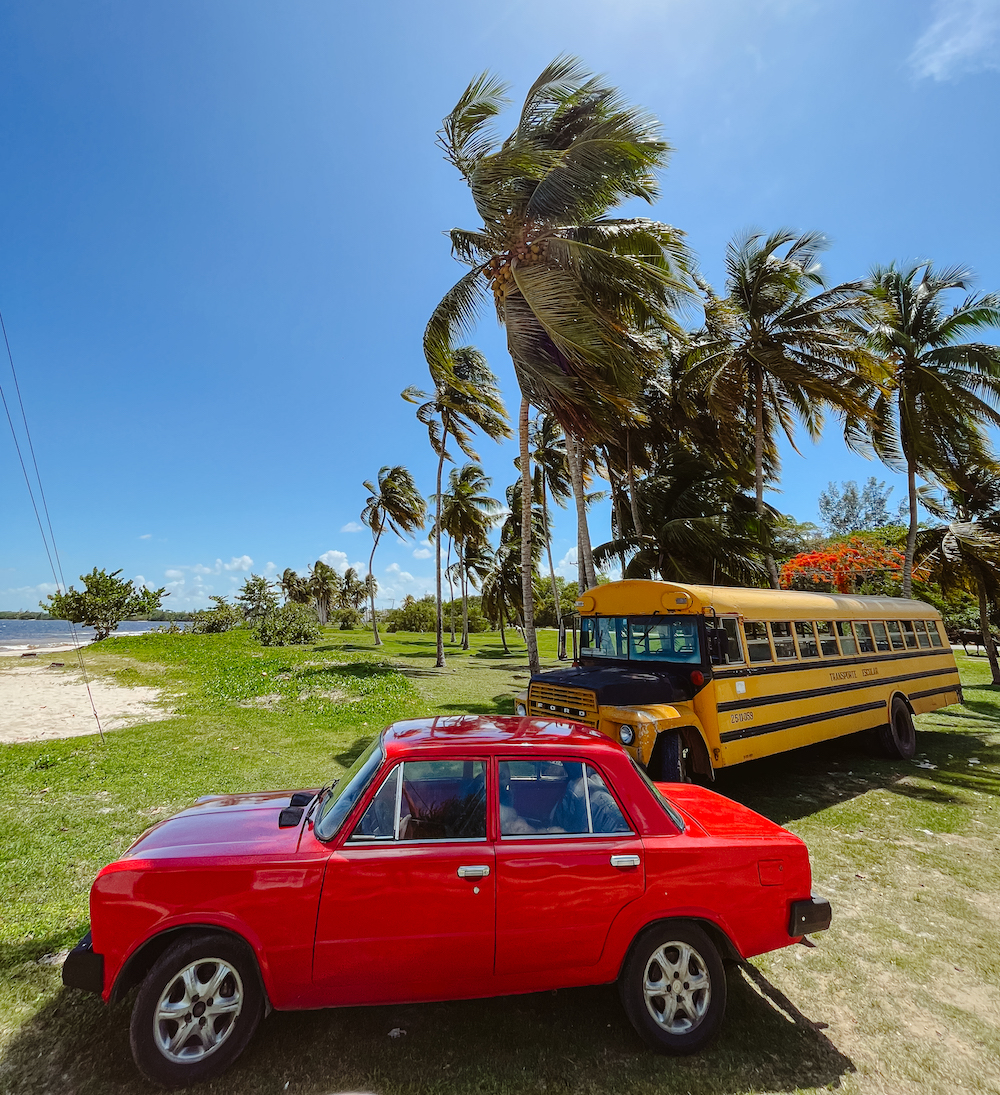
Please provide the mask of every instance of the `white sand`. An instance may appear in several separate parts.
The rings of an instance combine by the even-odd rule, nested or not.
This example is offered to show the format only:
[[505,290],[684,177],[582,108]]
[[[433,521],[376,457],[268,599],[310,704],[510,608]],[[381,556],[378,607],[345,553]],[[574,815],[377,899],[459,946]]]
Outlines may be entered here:
[[[0,664],[0,743],[36,741],[98,733],[98,726],[91,703],[91,695],[103,729],[108,730],[168,717],[171,712],[155,705],[160,690],[147,687],[122,687],[115,683],[91,678],[89,696],[81,669],[73,667],[69,658],[49,648],[25,664],[4,658]],[[50,662],[66,660],[66,668],[50,668]]]

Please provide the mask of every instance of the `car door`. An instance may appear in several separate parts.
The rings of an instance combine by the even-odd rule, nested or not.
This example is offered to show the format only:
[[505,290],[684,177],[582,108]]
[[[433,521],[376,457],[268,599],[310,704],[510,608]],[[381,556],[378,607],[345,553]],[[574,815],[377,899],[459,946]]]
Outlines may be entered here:
[[319,908],[314,959],[314,978],[328,1003],[385,1003],[489,995],[492,987],[495,921],[495,856],[486,831],[486,763],[483,759],[463,758],[456,760],[405,761],[393,769],[378,788],[354,830],[328,861]]
[[496,973],[509,989],[512,978],[526,977],[525,986],[551,983],[586,983],[586,973],[566,979],[566,971],[585,969],[598,963],[612,922],[621,908],[644,892],[643,844],[602,775],[591,765],[572,760],[526,760],[522,757],[498,763],[499,842],[496,847],[497,924]]

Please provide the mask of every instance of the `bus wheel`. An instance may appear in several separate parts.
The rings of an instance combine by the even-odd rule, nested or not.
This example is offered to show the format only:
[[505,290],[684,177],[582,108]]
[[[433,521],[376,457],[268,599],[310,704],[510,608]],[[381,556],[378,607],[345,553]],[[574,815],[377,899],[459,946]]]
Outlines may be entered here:
[[905,701],[898,694],[892,701],[888,723],[879,728],[878,734],[880,746],[888,756],[903,759],[910,759],[915,755],[916,745],[916,732],[909,709]]
[[684,752],[684,743],[681,734],[675,731],[665,731],[659,734],[647,770],[651,778],[661,782],[682,783],[688,781]]

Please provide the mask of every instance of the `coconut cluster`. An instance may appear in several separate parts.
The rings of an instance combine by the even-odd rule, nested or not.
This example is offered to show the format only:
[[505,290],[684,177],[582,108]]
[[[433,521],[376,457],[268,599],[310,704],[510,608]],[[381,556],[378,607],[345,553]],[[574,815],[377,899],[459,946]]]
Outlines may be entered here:
[[484,268],[484,272],[491,284],[497,306],[501,304],[514,285],[512,266],[515,260],[520,265],[530,265],[543,260],[547,249],[547,240],[520,243],[489,261]]

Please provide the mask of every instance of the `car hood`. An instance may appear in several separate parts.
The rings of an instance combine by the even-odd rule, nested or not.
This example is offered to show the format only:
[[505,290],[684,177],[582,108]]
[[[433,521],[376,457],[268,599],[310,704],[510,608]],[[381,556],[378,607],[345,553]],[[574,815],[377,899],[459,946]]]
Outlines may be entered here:
[[707,789],[693,784],[657,783],[659,790],[684,816],[686,820],[695,824],[708,835],[713,837],[766,839],[777,837],[788,838],[797,841],[797,837],[770,820],[742,805]]
[[191,807],[158,823],[141,835],[121,858],[125,859],[218,856],[259,855],[294,852],[298,842],[300,825],[279,828],[278,821],[281,810],[289,805],[293,792],[286,790],[250,794],[209,796],[200,799]]

